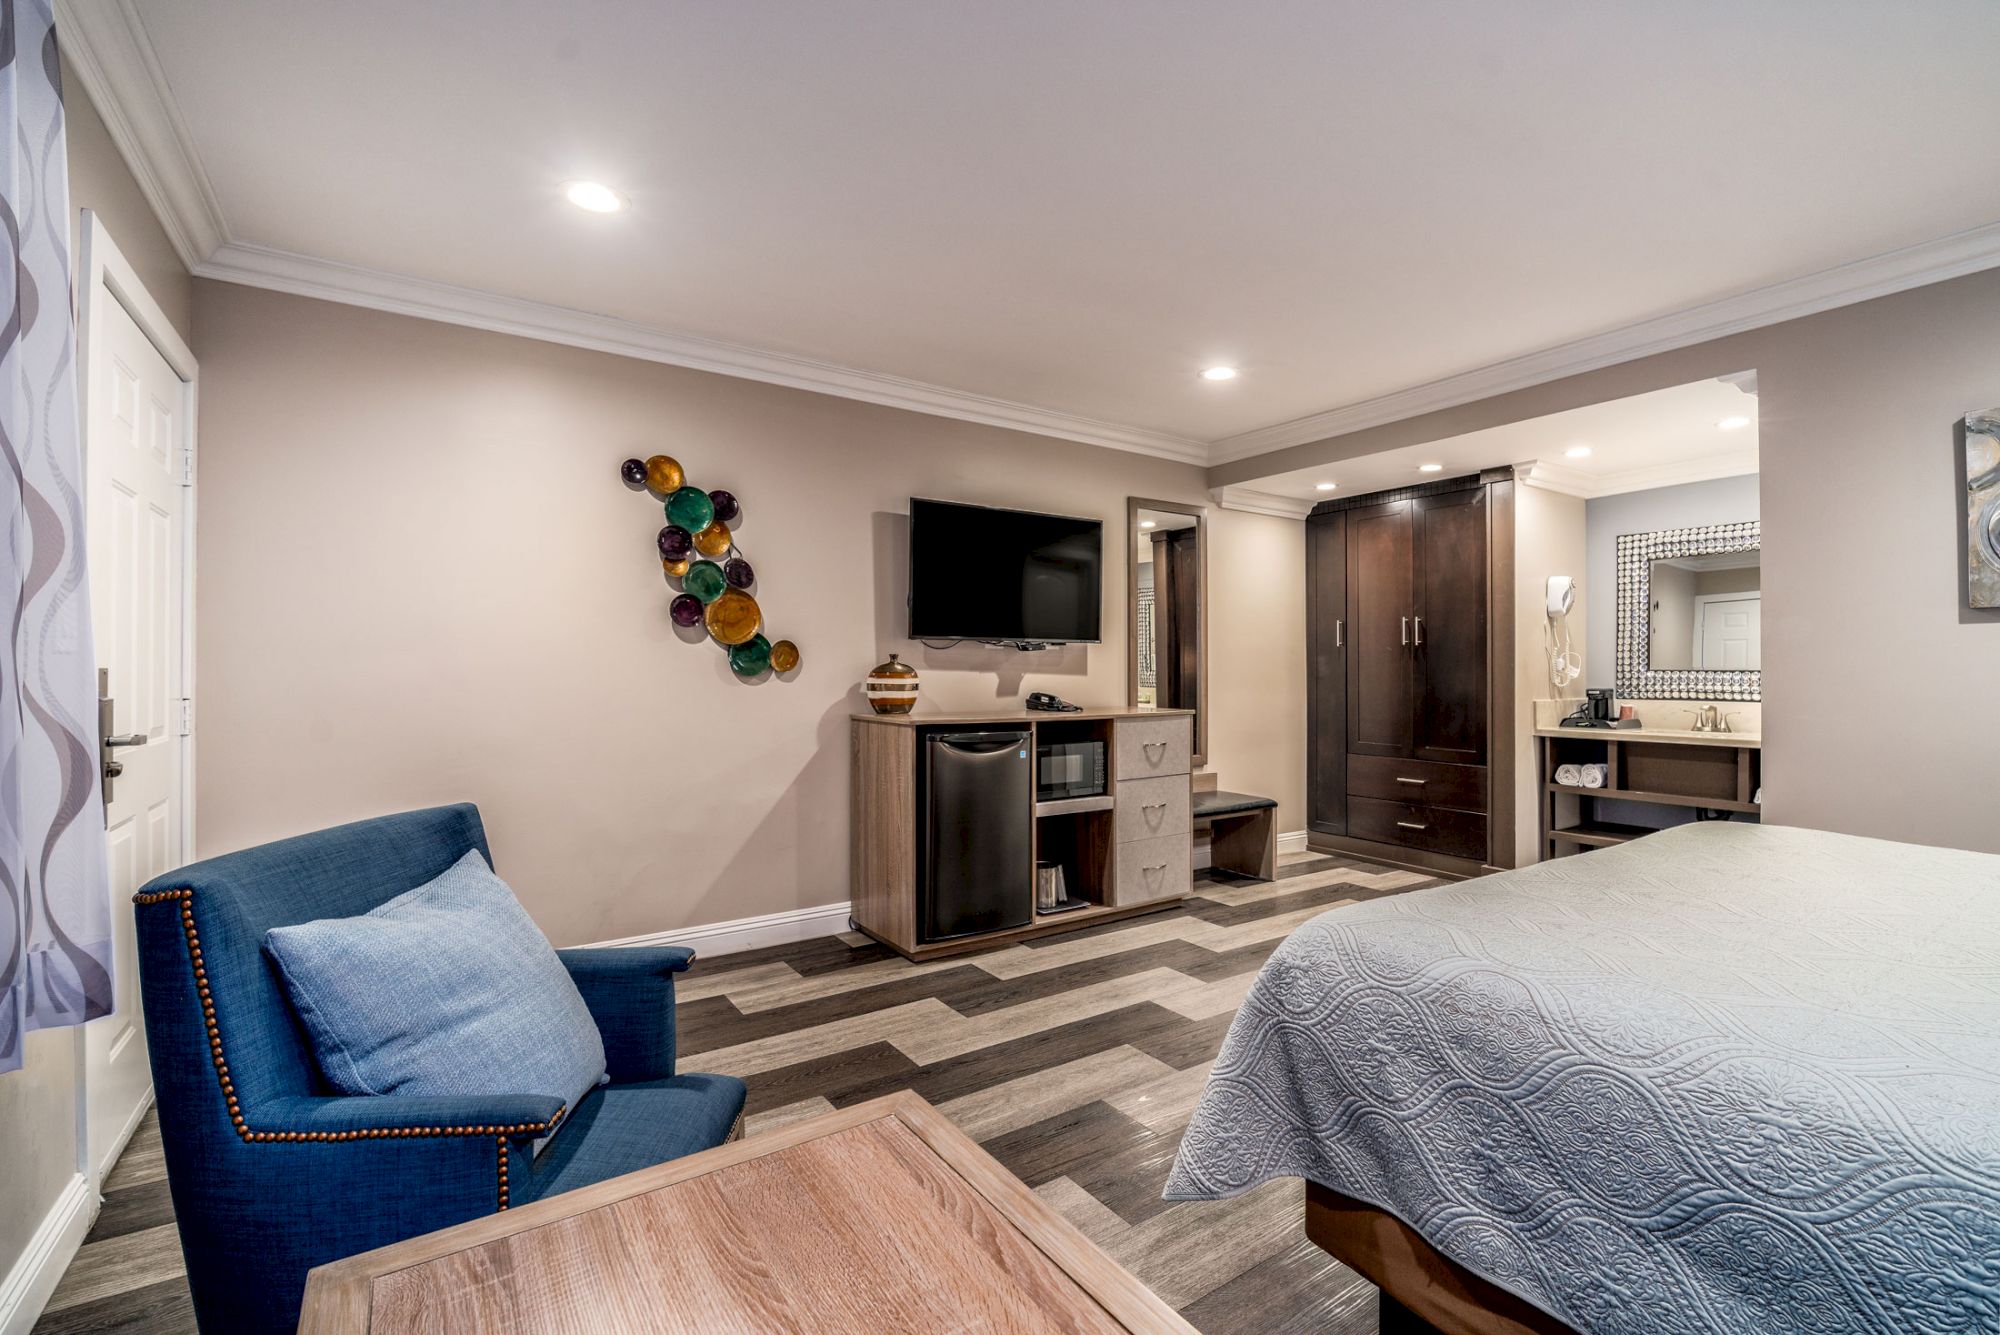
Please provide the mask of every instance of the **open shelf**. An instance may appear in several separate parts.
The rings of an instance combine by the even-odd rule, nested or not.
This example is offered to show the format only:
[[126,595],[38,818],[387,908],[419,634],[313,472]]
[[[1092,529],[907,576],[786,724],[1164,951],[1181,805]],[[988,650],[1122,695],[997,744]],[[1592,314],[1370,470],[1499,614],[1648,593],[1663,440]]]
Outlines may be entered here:
[[1040,802],[1035,803],[1035,812],[1038,819],[1091,812],[1112,810],[1115,799],[1108,793],[1091,796]]
[[1582,797],[1608,799],[1751,813],[1760,812],[1760,806],[1756,803],[1709,797],[1641,790],[1594,788],[1548,783],[1547,791]]
[[[1592,822],[1587,822],[1573,826],[1549,830],[1550,840],[1567,842],[1590,847],[1604,847],[1620,844],[1658,831],[1650,827]],[[1595,795],[1605,790],[1589,790]]]
[[[1084,909],[1071,908],[1049,913],[1036,912],[1037,921],[1057,919],[1072,921],[1110,902],[1113,897],[1114,818],[1110,796],[1074,800],[1086,805],[1058,812],[1044,811],[1038,803],[1035,863],[1057,862],[1062,866],[1065,898],[1085,901],[1093,907]],[[1048,806],[1070,806],[1066,802]]]

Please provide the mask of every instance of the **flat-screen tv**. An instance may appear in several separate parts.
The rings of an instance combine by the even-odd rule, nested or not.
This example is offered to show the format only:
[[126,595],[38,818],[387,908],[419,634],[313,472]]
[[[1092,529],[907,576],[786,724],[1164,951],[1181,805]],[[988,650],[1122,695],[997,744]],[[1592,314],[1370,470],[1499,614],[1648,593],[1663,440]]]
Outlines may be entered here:
[[919,640],[958,639],[1033,644],[1100,641],[1103,521],[913,498],[910,527],[910,638]]

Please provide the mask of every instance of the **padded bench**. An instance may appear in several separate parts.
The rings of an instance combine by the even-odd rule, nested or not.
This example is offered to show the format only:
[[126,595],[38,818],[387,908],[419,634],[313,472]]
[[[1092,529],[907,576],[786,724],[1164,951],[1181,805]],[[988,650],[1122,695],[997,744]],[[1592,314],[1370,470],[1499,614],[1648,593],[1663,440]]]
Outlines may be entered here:
[[1194,792],[1191,813],[1194,823],[1208,822],[1211,833],[1210,868],[1262,880],[1272,880],[1275,875],[1275,798],[1226,791]]

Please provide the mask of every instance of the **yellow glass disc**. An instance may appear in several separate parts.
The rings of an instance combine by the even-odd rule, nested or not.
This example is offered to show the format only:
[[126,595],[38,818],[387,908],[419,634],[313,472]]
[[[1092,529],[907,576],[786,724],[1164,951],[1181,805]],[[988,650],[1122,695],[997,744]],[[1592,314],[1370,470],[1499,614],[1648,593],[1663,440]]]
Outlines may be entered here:
[[677,460],[667,455],[654,455],[646,460],[647,484],[652,491],[663,496],[669,494],[683,486],[685,481],[684,470]]
[[668,575],[678,578],[686,574],[690,565],[689,558],[674,559],[662,558],[663,568]]
[[761,612],[754,598],[740,590],[730,588],[706,606],[704,618],[708,631],[719,644],[733,646],[747,642],[758,633],[761,623]]
[[800,653],[795,643],[787,639],[778,641],[772,645],[770,656],[770,666],[773,671],[781,673],[791,671],[799,665]]
[[693,541],[697,550],[704,555],[712,557],[719,557],[727,553],[731,544],[730,530],[721,521],[715,521],[693,535]]

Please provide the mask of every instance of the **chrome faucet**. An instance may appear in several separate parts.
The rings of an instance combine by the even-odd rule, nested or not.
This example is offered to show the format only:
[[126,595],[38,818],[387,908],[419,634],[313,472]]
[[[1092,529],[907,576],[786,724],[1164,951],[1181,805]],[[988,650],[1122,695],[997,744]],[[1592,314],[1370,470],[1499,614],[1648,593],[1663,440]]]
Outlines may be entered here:
[[1695,721],[1691,730],[1700,733],[1727,733],[1731,731],[1727,719],[1722,713],[1717,705],[1709,704],[1696,709],[1682,711],[1695,715]]

